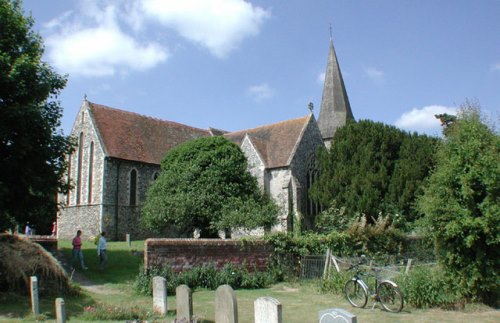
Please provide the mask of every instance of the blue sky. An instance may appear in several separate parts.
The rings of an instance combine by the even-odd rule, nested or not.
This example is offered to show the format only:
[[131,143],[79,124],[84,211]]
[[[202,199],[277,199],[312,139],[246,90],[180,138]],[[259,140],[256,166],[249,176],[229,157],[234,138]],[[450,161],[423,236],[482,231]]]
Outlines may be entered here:
[[306,115],[308,103],[313,102],[318,117],[322,91],[322,76],[326,68],[331,23],[334,43],[355,118],[379,121],[412,131],[440,134],[439,124],[432,115],[444,112],[451,113],[468,98],[479,100],[484,113],[498,123],[500,112],[500,0],[425,0],[421,1],[279,0],[123,0],[119,1],[79,0],[24,0],[25,11],[32,14],[36,21],[35,28],[44,38],[46,50],[44,58],[62,74],[68,74],[68,83],[59,98],[64,109],[62,127],[65,134],[69,133],[84,95],[92,102],[203,128],[213,127],[231,131],[245,129]]

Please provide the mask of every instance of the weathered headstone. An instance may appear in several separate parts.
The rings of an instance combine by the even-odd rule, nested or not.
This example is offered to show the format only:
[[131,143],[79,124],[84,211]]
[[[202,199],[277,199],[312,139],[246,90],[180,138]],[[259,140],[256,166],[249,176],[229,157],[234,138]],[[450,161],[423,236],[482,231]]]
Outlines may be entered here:
[[254,313],[255,323],[282,323],[282,306],[280,302],[276,299],[271,297],[260,297],[254,301]]
[[193,311],[192,292],[190,288],[186,285],[181,285],[176,288],[176,317],[178,321],[185,320],[189,323],[193,316]]
[[341,309],[335,308],[331,309],[324,310],[319,312],[319,323],[357,323],[357,319],[355,315],[351,313]]
[[126,238],[127,246],[130,247],[131,247],[131,241],[130,234],[126,234]]
[[39,298],[38,281],[36,276],[31,276],[30,282],[31,282],[30,286],[31,298],[32,311],[34,315],[38,315],[40,314],[39,307]]
[[163,277],[157,276],[153,278],[153,311],[161,315],[167,315],[167,292],[166,279]]
[[217,288],[215,295],[215,323],[238,323],[238,315],[237,300],[233,289],[228,285],[222,285]]
[[65,303],[63,298],[56,298],[55,302],[56,312],[56,323],[64,323],[66,322],[66,318]]

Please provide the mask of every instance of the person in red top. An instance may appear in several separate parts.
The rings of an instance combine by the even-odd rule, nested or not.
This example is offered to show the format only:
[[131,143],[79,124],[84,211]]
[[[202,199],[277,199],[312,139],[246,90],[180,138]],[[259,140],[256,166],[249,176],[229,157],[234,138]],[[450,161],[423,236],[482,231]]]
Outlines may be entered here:
[[74,269],[77,262],[80,262],[81,268],[87,270],[85,269],[89,269],[85,266],[84,261],[83,254],[81,248],[82,243],[81,238],[82,231],[78,229],[76,236],[73,238],[72,243],[73,247],[72,254],[73,258],[72,259],[72,265]]
[[52,227],[52,236],[54,236],[54,238],[57,234],[57,224],[54,220]]

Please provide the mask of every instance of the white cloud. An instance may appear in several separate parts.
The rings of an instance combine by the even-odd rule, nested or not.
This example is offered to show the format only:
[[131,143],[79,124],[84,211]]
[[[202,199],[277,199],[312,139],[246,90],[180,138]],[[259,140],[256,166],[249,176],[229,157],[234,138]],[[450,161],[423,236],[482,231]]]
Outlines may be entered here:
[[48,46],[50,47],[49,56],[56,66],[63,71],[72,74],[78,74],[86,76],[102,76],[113,75],[118,71],[124,72],[124,70],[130,69],[139,71],[148,69],[167,59],[168,53],[158,45],[153,43],[142,45],[137,43],[134,39],[123,33],[118,29],[105,27],[101,27],[84,29],[70,35],[51,36],[47,41]]
[[411,111],[403,113],[400,118],[393,123],[398,127],[411,131],[415,131],[429,133],[435,132],[439,131],[441,125],[439,120],[434,116],[437,114],[442,114],[444,113],[452,115],[457,115],[457,107],[449,107],[438,105],[431,105],[420,108],[413,108]]
[[141,71],[152,68],[168,59],[169,55],[167,46],[151,39],[156,36],[160,39],[170,29],[175,31],[183,38],[206,47],[214,55],[223,59],[246,38],[258,34],[263,22],[270,17],[270,12],[243,0],[123,0],[119,2],[111,2],[103,0],[77,0],[77,7],[72,11],[68,11],[46,23],[44,32],[49,60],[63,73],[68,73],[72,75],[99,76],[113,75],[117,73],[124,74],[131,70]]
[[325,72],[321,72],[323,73],[318,74],[317,78],[317,82],[322,85],[324,84],[325,76],[326,75]]
[[368,67],[366,68],[365,69],[365,73],[370,79],[376,83],[382,83],[384,80],[385,75],[383,71],[378,68],[374,67]]
[[492,65],[491,70],[494,71],[500,72],[500,62],[497,63]]
[[274,96],[274,92],[270,86],[266,83],[263,83],[263,84],[251,86],[247,89],[247,92],[258,102],[262,101],[263,100],[268,99]]
[[224,58],[241,43],[245,37],[257,35],[263,22],[270,17],[270,12],[243,0],[143,0],[142,8],[147,16],[154,18],[162,24],[177,31],[182,37],[208,48],[212,54],[220,58]]
[[153,42],[140,42],[124,32],[119,23],[117,12],[122,9],[111,5],[100,7],[98,3],[84,1],[80,10],[71,14],[66,13],[46,24],[48,35],[46,39],[48,57],[51,61],[61,72],[73,75],[94,76],[104,76],[113,75],[117,73],[126,73],[130,70],[142,71],[153,67],[167,59],[169,55],[167,50],[157,43]]

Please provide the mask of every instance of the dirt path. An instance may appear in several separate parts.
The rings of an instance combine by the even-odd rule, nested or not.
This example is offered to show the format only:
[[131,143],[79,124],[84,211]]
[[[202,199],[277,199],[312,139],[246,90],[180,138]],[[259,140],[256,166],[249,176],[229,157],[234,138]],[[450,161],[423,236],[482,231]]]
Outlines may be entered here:
[[106,295],[115,295],[124,294],[124,292],[118,289],[108,286],[104,284],[98,284],[90,280],[80,271],[73,269],[70,263],[62,253],[58,252],[57,258],[62,266],[66,271],[71,281],[80,284],[81,288],[89,292],[97,294]]

